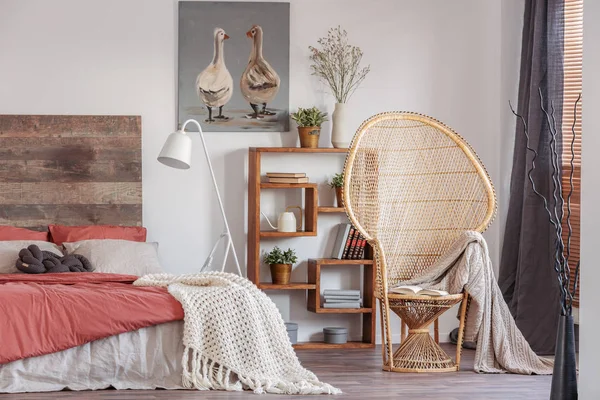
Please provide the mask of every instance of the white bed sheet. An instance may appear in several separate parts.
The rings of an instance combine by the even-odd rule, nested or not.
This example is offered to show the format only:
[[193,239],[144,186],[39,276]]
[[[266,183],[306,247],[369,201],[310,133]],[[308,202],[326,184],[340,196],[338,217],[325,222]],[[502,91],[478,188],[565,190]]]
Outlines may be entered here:
[[36,392],[57,391],[65,389],[78,390],[91,390],[104,389],[111,386],[120,389],[181,389],[182,368],[181,363],[184,348],[182,344],[183,330],[183,321],[178,321],[145,328],[109,337],[56,353],[14,361],[0,366],[0,393]]

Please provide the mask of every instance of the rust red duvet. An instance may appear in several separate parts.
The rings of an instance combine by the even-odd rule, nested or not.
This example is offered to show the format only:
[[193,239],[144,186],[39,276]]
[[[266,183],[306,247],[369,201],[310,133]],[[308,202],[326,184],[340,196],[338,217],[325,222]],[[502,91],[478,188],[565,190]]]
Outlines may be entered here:
[[106,337],[155,325],[183,319],[184,314],[180,304],[169,294],[165,288],[132,286],[137,276],[102,273],[57,273],[36,275],[26,274],[0,274],[0,365],[19,359],[53,353],[77,346]]

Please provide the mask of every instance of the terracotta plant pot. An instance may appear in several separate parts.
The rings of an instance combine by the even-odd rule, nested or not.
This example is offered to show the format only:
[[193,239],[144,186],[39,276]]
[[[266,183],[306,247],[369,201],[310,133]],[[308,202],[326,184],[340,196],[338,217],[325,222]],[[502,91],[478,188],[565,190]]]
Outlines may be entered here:
[[300,139],[300,143],[302,148],[317,148],[319,140],[320,134],[320,130],[321,128],[317,126],[311,127],[298,127],[298,130]]
[[344,207],[343,202],[343,198],[342,191],[343,193],[342,187],[335,187],[336,197],[337,207]]
[[280,284],[284,285],[289,283],[292,269],[292,264],[271,264],[270,267],[272,279],[272,284]]

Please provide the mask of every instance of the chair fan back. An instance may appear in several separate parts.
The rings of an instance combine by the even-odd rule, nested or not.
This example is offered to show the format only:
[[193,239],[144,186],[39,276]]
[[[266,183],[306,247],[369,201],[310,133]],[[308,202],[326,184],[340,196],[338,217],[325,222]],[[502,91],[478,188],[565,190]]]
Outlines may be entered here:
[[425,272],[465,230],[484,231],[493,219],[496,207],[495,193],[490,179],[483,165],[466,141],[443,124],[427,116],[403,112],[390,112],[376,115],[363,123],[356,133],[346,160],[344,182],[344,200],[347,212],[352,222],[374,247],[378,263],[376,295],[382,298],[384,290],[401,281],[413,278]]

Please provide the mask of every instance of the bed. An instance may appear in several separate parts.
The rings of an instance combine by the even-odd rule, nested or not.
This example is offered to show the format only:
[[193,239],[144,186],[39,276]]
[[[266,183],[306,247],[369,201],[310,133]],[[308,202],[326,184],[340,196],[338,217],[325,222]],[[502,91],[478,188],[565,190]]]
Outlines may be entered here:
[[[97,116],[1,115],[0,120],[0,224],[43,231],[51,224],[76,225],[113,225],[142,226],[141,135],[141,118],[137,116]],[[16,360],[0,365],[0,392],[19,392],[100,389],[112,387],[119,389],[181,389],[183,347],[181,342],[183,321],[173,321],[107,337],[54,353]]]
[[183,322],[171,322],[109,337],[91,342],[74,348],[46,355],[19,360],[0,366],[0,393],[60,391],[64,389],[77,390],[93,390],[113,387],[117,389],[182,389],[181,383],[182,369],[181,362],[183,351],[181,342]]

